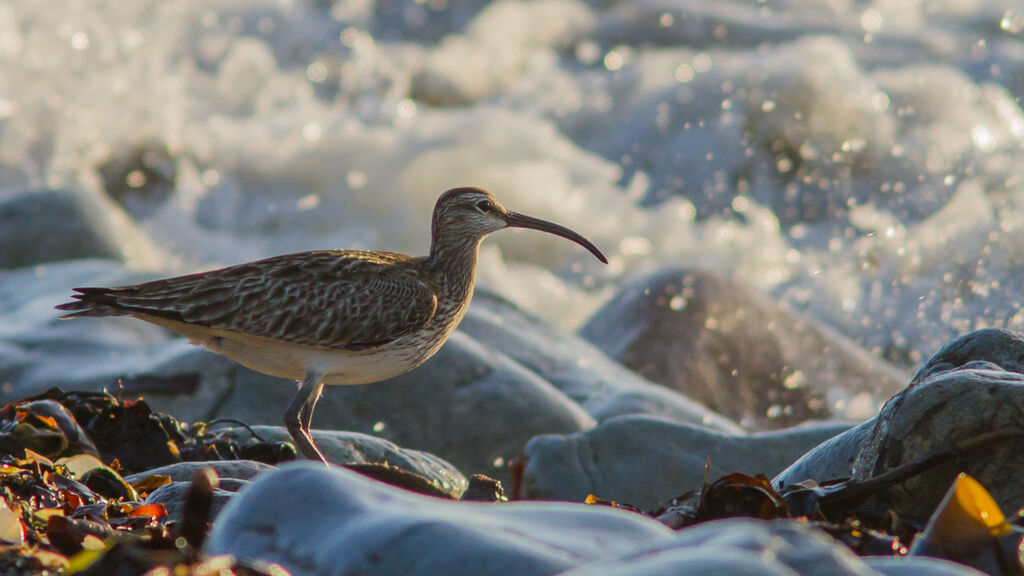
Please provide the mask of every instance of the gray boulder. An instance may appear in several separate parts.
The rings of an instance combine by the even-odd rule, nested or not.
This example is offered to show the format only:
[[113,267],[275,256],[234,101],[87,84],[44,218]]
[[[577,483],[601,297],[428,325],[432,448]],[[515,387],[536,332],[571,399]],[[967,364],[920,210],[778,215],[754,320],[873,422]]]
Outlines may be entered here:
[[[334,464],[387,464],[423,477],[437,491],[454,499],[460,497],[469,484],[467,478],[448,462],[430,453],[401,447],[385,439],[355,432],[323,430],[312,430],[314,439],[328,461]],[[243,443],[255,432],[263,442],[289,442],[291,438],[287,430],[281,426],[229,427],[220,431],[223,436]]]
[[557,327],[488,292],[479,290],[459,330],[502,352],[545,379],[582,407],[598,421],[629,414],[647,414],[700,425],[725,433],[743,433],[740,426],[687,397],[647,380],[612,359],[590,342]]
[[[629,284],[582,327],[579,333],[611,356],[650,380],[678,391],[743,424],[756,429],[773,429],[830,416],[835,394],[887,396],[901,388],[908,379],[901,371],[874,357],[849,340],[808,319],[799,316],[743,286],[708,272],[674,269],[661,271]],[[838,414],[841,418],[860,415]]]
[[[561,574],[560,576],[851,576],[880,576],[872,564],[877,560],[890,571],[893,565],[887,558],[859,558],[847,548],[822,531],[793,520],[767,521],[745,518],[735,518],[704,523],[678,532],[675,538],[638,547],[624,555],[606,557]],[[896,575],[977,576],[975,571],[952,563],[925,559],[901,560],[898,566],[901,571],[883,572]]]
[[313,464],[292,464],[263,476],[230,502],[214,525],[203,551],[208,554],[226,554],[280,564],[294,576],[320,576],[324,574],[384,574],[469,576],[506,575],[531,576],[552,575],[604,556],[626,553],[634,547],[672,539],[673,533],[661,524],[639,515],[610,508],[559,503],[520,503],[494,504],[454,502],[421,496],[376,482],[344,470],[329,469]]
[[211,469],[217,476],[221,480],[225,479],[250,480],[259,474],[275,469],[275,467],[264,463],[246,460],[237,460],[233,461],[182,462],[156,468],[124,477],[125,481],[131,484],[136,484],[156,475],[168,476],[173,482],[179,482],[190,481],[198,470],[205,468]]
[[[853,478],[867,480],[936,451],[952,448],[956,443],[992,433],[1009,431],[1019,433],[1024,412],[1024,376],[1021,372],[1020,354],[1024,349],[1024,336],[999,330],[983,330],[965,336],[946,346],[922,368],[912,385],[889,400],[873,422],[869,435],[853,465]],[[1003,510],[1016,510],[1024,506],[1024,494],[1019,481],[1024,471],[1024,459],[1019,449],[1020,442],[1018,436],[995,440],[930,469],[880,494],[879,499],[902,516],[927,518],[942,498],[958,472],[966,472],[980,482],[992,495]]]
[[151,263],[156,261],[156,250],[146,236],[138,229],[115,203],[102,194],[56,189],[24,192],[3,198],[0,202],[0,268],[14,268],[37,265],[56,261],[87,258],[110,259],[138,263]]
[[750,435],[730,435],[657,417],[635,415],[608,420],[588,431],[565,435],[544,435],[531,440],[526,449],[526,464],[523,477],[523,497],[582,502],[589,494],[650,510],[662,502],[702,486],[706,461],[710,459],[709,481],[731,472],[776,474],[810,449],[847,428],[847,424],[824,424]]

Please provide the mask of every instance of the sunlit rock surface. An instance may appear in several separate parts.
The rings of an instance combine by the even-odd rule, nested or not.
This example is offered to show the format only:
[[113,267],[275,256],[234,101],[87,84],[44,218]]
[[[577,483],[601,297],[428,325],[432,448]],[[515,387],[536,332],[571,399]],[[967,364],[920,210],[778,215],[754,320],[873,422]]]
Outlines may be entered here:
[[824,533],[799,522],[734,519],[710,522],[675,533],[642,516],[605,507],[551,502],[494,504],[453,503],[416,495],[364,479],[352,473],[308,464],[288,466],[258,479],[224,509],[213,528],[204,551],[278,563],[296,576],[331,574],[429,574],[616,575],[745,575],[856,576],[899,575],[974,576],[974,570],[938,560],[917,558],[900,560],[898,564],[886,558],[860,558]]
[[475,576],[517,574],[526,576],[555,574],[603,556],[627,552],[634,547],[673,538],[671,530],[654,521],[635,514],[609,508],[557,503],[515,503],[505,504],[455,503],[413,494],[363,478],[351,472],[306,464],[287,466],[262,477],[228,505],[211,532],[205,551],[279,563],[295,576],[350,573],[427,575],[442,574]]
[[564,573],[559,576],[656,576],[666,574],[685,576],[719,575],[724,576],[793,576],[876,576],[880,573],[895,576],[979,576],[978,572],[953,563],[930,559],[902,560],[895,564],[887,558],[858,557],[823,532],[794,521],[766,521],[739,518],[709,522],[682,530],[673,539],[639,547],[624,555],[610,556]]

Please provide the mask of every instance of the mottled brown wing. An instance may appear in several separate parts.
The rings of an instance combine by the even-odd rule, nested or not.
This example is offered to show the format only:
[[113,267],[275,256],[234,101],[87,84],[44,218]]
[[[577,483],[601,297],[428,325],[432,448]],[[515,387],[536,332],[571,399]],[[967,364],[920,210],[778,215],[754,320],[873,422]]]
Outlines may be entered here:
[[221,329],[233,330],[299,344],[329,348],[361,348],[382,344],[421,328],[433,317],[437,306],[436,292],[419,277],[411,263],[415,259],[401,254],[357,251],[317,251],[276,257],[208,272],[107,290],[90,298],[89,289],[80,289],[82,304],[103,297],[102,306],[115,306],[123,313],[143,313]]

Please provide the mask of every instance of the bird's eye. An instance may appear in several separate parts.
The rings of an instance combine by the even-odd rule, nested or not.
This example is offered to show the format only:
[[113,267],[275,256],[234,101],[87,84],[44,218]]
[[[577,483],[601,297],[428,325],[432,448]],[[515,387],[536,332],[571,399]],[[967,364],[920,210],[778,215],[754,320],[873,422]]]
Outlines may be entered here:
[[482,200],[476,204],[477,209],[484,213],[486,213],[492,210],[493,206],[492,202],[488,200]]

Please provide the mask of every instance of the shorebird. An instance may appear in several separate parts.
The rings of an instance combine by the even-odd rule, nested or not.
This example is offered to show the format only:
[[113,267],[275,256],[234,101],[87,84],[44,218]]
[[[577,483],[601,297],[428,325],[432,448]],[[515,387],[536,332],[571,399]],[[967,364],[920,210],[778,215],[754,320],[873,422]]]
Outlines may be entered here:
[[73,301],[56,307],[71,313],[62,317],[130,316],[161,326],[247,367],[272,376],[297,380],[300,387],[283,419],[297,447],[309,459],[327,462],[309,432],[314,408],[325,385],[351,385],[373,383],[410,371],[435,354],[461,321],[472,297],[479,244],[487,234],[509,227],[528,228],[551,233],[576,242],[607,264],[607,259],[589,240],[563,226],[506,210],[489,191],[466,186],[448,190],[437,200],[432,217],[432,239],[429,256],[415,257],[393,252],[353,250],[322,250],[283,255],[204,272],[128,286],[108,288],[88,287],[74,288]]

